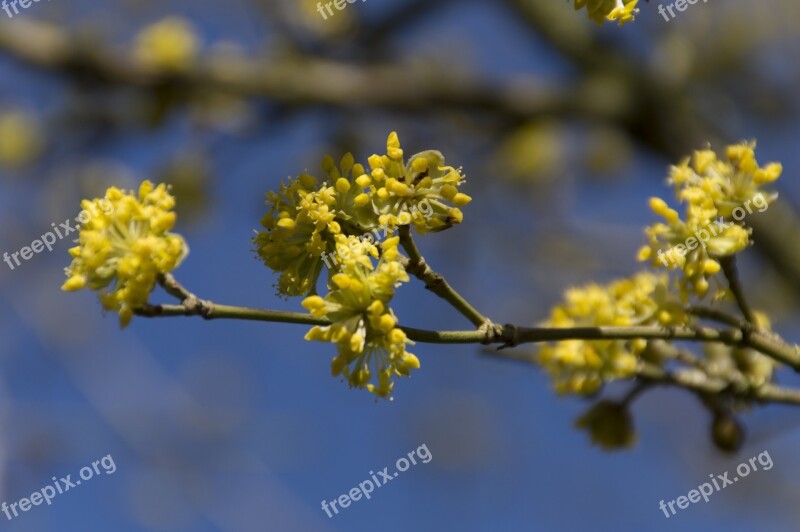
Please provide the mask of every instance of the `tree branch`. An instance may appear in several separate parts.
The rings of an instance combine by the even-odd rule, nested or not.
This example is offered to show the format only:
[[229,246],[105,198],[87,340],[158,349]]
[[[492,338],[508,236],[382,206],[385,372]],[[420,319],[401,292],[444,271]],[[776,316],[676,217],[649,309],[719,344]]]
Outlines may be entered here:
[[[800,350],[783,342],[780,338],[757,331],[747,334],[740,330],[719,330],[707,328],[672,327],[666,328],[652,326],[547,328],[492,324],[492,326],[466,331],[436,331],[401,327],[412,341],[437,344],[499,344],[504,348],[526,343],[538,343],[571,340],[607,340],[656,339],[676,341],[713,342],[754,349],[800,371]],[[197,298],[169,276],[163,276],[160,281],[167,291],[182,301],[182,305],[148,305],[136,311],[137,316],[147,317],[201,316],[207,319],[237,319],[257,321],[321,325],[329,325],[331,321],[321,318],[316,318],[304,313],[258,309],[218,304]]]
[[711,320],[741,329],[747,327],[747,322],[718,309],[710,307],[698,306],[692,306],[687,308],[688,313],[697,317]]
[[736,260],[734,255],[719,258],[723,272],[729,283],[729,287],[742,314],[749,324],[755,325],[755,317],[752,310],[747,301],[739,278],[736,264]]
[[762,402],[800,404],[800,390],[784,388],[771,384],[765,384],[761,386],[744,389],[731,388],[729,383],[723,380],[704,376],[696,370],[677,370],[673,372],[669,372],[658,367],[641,362],[637,372],[639,377],[663,384],[668,384],[677,386],[703,394],[713,394],[726,393],[737,398]]
[[426,287],[438,296],[447,301],[457,310],[468,319],[477,327],[491,327],[491,322],[473,307],[456,291],[447,282],[442,275],[433,271],[425,261],[415,243],[411,234],[409,225],[401,225],[399,232],[400,243],[409,255],[409,259],[403,264],[407,272],[413,275],[425,283]]
[[149,89],[171,86],[219,90],[246,97],[261,97],[292,105],[307,104],[333,105],[344,108],[368,107],[424,111],[434,107],[487,110],[518,118],[529,118],[556,114],[609,118],[622,111],[616,106],[584,94],[589,88],[580,84],[567,88],[546,85],[533,77],[520,77],[513,83],[501,85],[451,73],[438,76],[432,66],[352,64],[308,57],[270,60],[235,56],[217,60],[212,56],[199,59],[194,65],[181,72],[160,71],[134,61],[130,53],[68,32],[55,25],[39,21],[16,19],[12,22],[0,22],[0,50],[30,65],[49,70],[102,82]]

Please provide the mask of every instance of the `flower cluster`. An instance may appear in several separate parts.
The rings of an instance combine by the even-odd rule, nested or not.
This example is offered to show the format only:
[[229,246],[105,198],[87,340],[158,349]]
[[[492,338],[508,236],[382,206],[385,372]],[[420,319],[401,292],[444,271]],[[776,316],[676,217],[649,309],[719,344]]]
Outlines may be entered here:
[[279,191],[267,193],[268,212],[260,221],[264,229],[254,239],[256,251],[267,266],[280,275],[277,287],[278,293],[287,296],[307,295],[314,292],[323,267],[322,258],[335,252],[337,236],[361,235],[379,227],[394,231],[398,225],[412,224],[419,233],[443,230],[462,221],[463,215],[459,207],[471,202],[471,198],[457,189],[465,180],[459,171],[444,164],[444,157],[437,151],[427,151],[413,156],[405,164],[397,133],[389,134],[386,155],[371,155],[368,168],[356,162],[352,154],[346,154],[337,165],[331,157],[325,157],[321,166],[327,177],[323,182],[306,172],[280,185]]
[[[458,191],[458,187],[465,181],[459,170],[444,164],[444,157],[440,152],[433,150],[425,151],[412,156],[405,165],[403,161],[403,154],[397,135],[393,133],[389,138],[387,144],[387,154],[382,156],[374,155],[369,158],[372,182],[370,187],[379,223],[391,227],[412,223],[419,233],[437,232],[459,223],[463,220],[463,214],[459,208],[471,202],[471,197]],[[431,216],[422,216],[419,204],[426,202],[434,209]]]
[[39,126],[33,117],[23,111],[12,111],[8,112],[0,112],[0,167],[18,168],[30,163],[40,154],[43,142]]
[[646,228],[648,244],[639,251],[639,260],[648,260],[656,267],[680,268],[683,273],[680,283],[682,296],[687,299],[691,294],[703,298],[709,290],[709,279],[720,271],[719,259],[742,251],[750,242],[750,230],[742,220],[756,208],[762,212],[777,198],[777,194],[763,191],[762,186],[773,182],[781,175],[782,167],[778,162],[760,167],[755,158],[755,143],[743,143],[727,147],[725,159],[721,159],[711,150],[697,151],[691,159],[687,159],[670,170],[669,183],[674,186],[676,198],[686,206],[684,219],[661,198],[652,198],[650,202],[651,209],[665,220]]
[[[87,288],[99,291],[99,298],[105,309],[119,313],[120,324],[124,327],[130,322],[134,311],[145,304],[160,274],[168,273],[178,266],[188,252],[188,247],[181,236],[169,232],[175,224],[174,199],[164,183],[154,187],[150,181],[143,181],[137,195],[112,187],[106,193],[105,198],[83,201],[81,207],[94,215],[80,228],[77,246],[69,250],[73,263],[65,270],[68,278],[61,289],[71,291]],[[101,208],[108,204],[113,208]]]
[[[773,374],[778,364],[774,359],[749,348],[710,343],[705,345],[708,373],[713,376],[722,376],[733,373],[738,373],[742,376],[746,385],[755,388],[762,386],[772,381]],[[756,325],[761,332],[769,334],[771,327],[769,319],[762,312],[755,312]]]
[[599,25],[607,21],[616,21],[621,25],[634,20],[634,15],[639,12],[636,6],[639,0],[575,0],[575,9],[578,10],[585,7],[589,18]]
[[169,17],[144,28],[137,36],[133,50],[135,58],[141,63],[149,67],[162,70],[175,71],[185,70],[195,60],[199,50],[199,39],[195,30],[191,23],[179,17]]
[[[419,366],[419,360],[405,349],[409,342],[388,305],[396,287],[409,279],[399,260],[397,237],[387,238],[378,248],[371,239],[358,238],[380,227],[388,237],[402,225],[412,225],[421,234],[443,230],[461,222],[464,216],[459,208],[470,202],[471,198],[458,190],[465,180],[460,171],[446,164],[439,151],[424,151],[406,160],[397,135],[393,131],[386,141],[386,154],[369,157],[367,166],[357,162],[351,153],[344,154],[338,165],[329,155],[321,162],[326,179],[320,180],[306,172],[280,185],[279,191],[267,193],[268,213],[260,220],[263,228],[254,239],[257,253],[267,266],[280,275],[277,286],[278,293],[285,296],[310,295],[302,303],[314,316],[327,318],[333,324],[311,328],[305,339],[336,343],[338,354],[332,362],[333,375],[343,375],[353,387],[364,388],[384,398],[392,393],[394,376],[403,376]],[[329,270],[329,293],[323,297],[316,295],[317,282],[326,256],[337,256],[336,267]]]
[[410,279],[399,261],[398,237],[392,237],[382,243],[380,257],[377,247],[354,236],[339,235],[335,237],[342,256],[340,272],[333,275],[331,291],[323,298],[317,295],[306,297],[302,304],[314,316],[331,320],[331,325],[313,327],[306,336],[307,340],[336,343],[338,354],[332,361],[332,374],[346,377],[351,387],[364,388],[380,397],[388,397],[393,389],[395,376],[409,376],[410,370],[419,368],[420,364],[416,356],[406,351],[406,346],[410,343],[402,329],[397,327],[397,319],[389,306],[396,287]]
[[307,174],[303,174],[288,183],[282,183],[278,192],[269,192],[266,199],[270,209],[260,222],[266,230],[258,233],[254,240],[257,252],[267,266],[280,274],[277,288],[279,293],[288,296],[303,295],[313,291],[322,268],[320,257],[331,245],[334,235],[341,233],[341,226],[336,220],[337,211],[330,208],[335,201],[335,189],[329,186],[317,187],[317,179]]
[[[669,294],[667,276],[643,272],[629,279],[617,280],[606,286],[592,284],[582,288],[574,288],[566,291],[564,304],[554,308],[549,319],[541,325],[548,327],[578,327],[676,325],[685,323],[687,319],[680,302]],[[630,340],[568,340],[542,346],[537,359],[549,373],[559,393],[589,394],[598,390],[603,382],[628,377],[634,374],[638,357],[648,345],[644,339]]]

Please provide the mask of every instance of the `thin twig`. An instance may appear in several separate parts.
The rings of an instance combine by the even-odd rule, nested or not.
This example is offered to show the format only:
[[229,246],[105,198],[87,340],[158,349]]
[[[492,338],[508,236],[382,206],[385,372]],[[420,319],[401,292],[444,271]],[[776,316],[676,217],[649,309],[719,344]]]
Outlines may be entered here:
[[755,317],[745,297],[743,288],[739,279],[737,269],[735,255],[730,255],[719,259],[723,272],[728,281],[730,289],[740,310],[748,323],[755,324]]
[[[570,340],[609,340],[658,339],[676,341],[714,342],[728,345],[750,347],[770,356],[796,369],[800,368],[800,351],[777,340],[760,334],[745,335],[739,330],[719,330],[707,328],[693,328],[679,327],[665,328],[653,326],[548,328],[505,326],[496,325],[497,331],[488,331],[484,329],[460,331],[436,331],[402,327],[410,339],[419,342],[437,344],[508,344],[539,343]],[[295,312],[257,309],[217,304],[198,299],[198,304],[193,306],[179,305],[149,305],[136,311],[137,315],[145,317],[202,316],[206,319],[234,319],[318,325],[330,325],[330,321]]]
[[642,380],[634,385],[623,397],[620,402],[623,405],[628,406],[641,394],[648,389],[654,385],[654,382],[650,380]]
[[434,293],[451,304],[457,310],[468,319],[477,327],[487,327],[491,325],[490,321],[473,307],[446,281],[442,275],[433,271],[422,256],[411,235],[410,226],[402,225],[399,232],[400,243],[409,255],[409,259],[404,265],[407,271],[425,283],[426,287]]
[[[486,320],[490,326],[467,331],[435,331],[402,327],[409,339],[419,342],[441,344],[486,344],[499,343],[504,346],[565,340],[636,339],[686,340],[701,342],[714,342],[753,348],[795,368],[800,368],[800,353],[797,348],[788,346],[780,338],[756,332],[747,333],[741,330],[719,330],[704,328],[640,326],[626,327],[525,328],[512,325],[495,325]],[[181,301],[181,305],[146,305],[135,312],[141,317],[201,316],[206,319],[235,319],[325,326],[332,324],[329,320],[297,312],[269,310],[216,304],[199,298],[182,286],[171,274],[160,276],[159,283],[168,293]],[[741,380],[732,378],[727,381],[710,375],[698,368],[678,370],[669,372],[651,364],[640,362],[636,375],[650,382],[675,385],[700,393],[728,393],[735,396],[756,401],[800,404],[800,390],[784,389],[770,384],[755,388],[742,386]],[[491,354],[497,358],[532,363],[535,358],[527,354],[521,355],[510,350],[497,350]],[[645,388],[643,384],[629,393],[628,401]],[[412,246],[410,253],[421,261],[418,250]],[[683,362],[689,361],[684,355]]]
[[734,397],[761,402],[800,404],[800,390],[789,389],[770,384],[743,389],[733,388],[725,380],[706,377],[696,370],[677,370],[672,373],[653,365],[641,363],[637,371],[637,376],[661,383],[674,385],[703,394],[718,394],[724,392]]
[[746,321],[731,315],[721,310],[709,307],[699,306],[692,306],[687,308],[688,313],[697,317],[711,320],[738,328],[743,328],[748,326]]
[[514,83],[501,85],[493,81],[462,75],[443,77],[435,83],[429,83],[429,69],[408,67],[401,69],[392,64],[357,63],[322,59],[310,55],[268,60],[243,56],[226,56],[223,61],[210,56],[201,58],[181,71],[159,70],[136,61],[130,52],[118,49],[98,39],[90,41],[58,25],[42,21],[16,19],[12,22],[0,22],[0,51],[33,66],[78,77],[91,71],[93,81],[152,90],[173,86],[189,91],[196,89],[212,89],[247,97],[260,97],[291,105],[330,105],[340,107],[366,107],[424,111],[433,107],[491,110],[505,116],[528,118],[557,115],[586,116],[600,120],[616,118],[620,110],[608,100],[582,97],[589,88],[580,83],[561,89],[543,83],[537,78],[520,76]]

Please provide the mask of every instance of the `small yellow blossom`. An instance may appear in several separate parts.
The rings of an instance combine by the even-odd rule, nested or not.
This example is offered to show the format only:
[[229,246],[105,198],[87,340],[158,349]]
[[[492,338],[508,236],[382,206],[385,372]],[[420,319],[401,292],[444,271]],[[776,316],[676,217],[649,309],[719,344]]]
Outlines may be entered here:
[[387,153],[383,155],[372,155],[369,159],[371,171],[373,198],[380,224],[393,228],[399,225],[412,224],[419,233],[436,232],[460,223],[463,219],[463,214],[460,208],[471,202],[472,198],[458,189],[466,180],[459,170],[445,164],[444,156],[440,152],[433,150],[424,151],[410,157],[404,165],[403,152],[396,132],[392,132],[387,139]]
[[[669,295],[667,276],[643,272],[629,279],[618,280],[606,286],[592,284],[582,288],[574,288],[567,291],[564,304],[554,308],[549,319],[542,326],[563,328],[574,327],[628,326],[647,325],[674,325],[684,323],[687,318],[679,302]],[[597,391],[604,382],[631,376],[635,372],[638,355],[646,348],[646,342],[639,340],[567,340],[541,346],[538,359],[553,379],[556,390],[560,393],[588,394]]]
[[28,113],[17,111],[0,113],[0,167],[18,168],[29,163],[39,155],[42,145],[42,136],[37,122]]
[[586,7],[589,18],[599,25],[607,21],[617,21],[619,25],[629,22],[634,20],[634,15],[639,12],[636,6],[639,0],[575,0],[575,9],[578,10]]
[[339,353],[332,361],[332,374],[341,375],[348,381],[351,387],[364,388],[380,397],[387,397],[392,393],[395,376],[408,376],[411,370],[419,368],[420,364],[416,356],[406,351],[406,346],[412,343],[397,325],[397,319],[389,305],[396,287],[410,279],[398,259],[398,237],[392,237],[382,243],[382,251],[376,267],[373,261],[377,251],[374,246],[362,242],[354,236],[336,235],[336,242],[341,251],[352,250],[346,255],[341,255],[342,263],[339,272],[332,277],[330,291],[324,298],[316,295],[308,296],[302,304],[313,316],[327,318],[333,323],[328,326],[315,326],[306,335],[307,340],[331,342],[336,344]]
[[322,271],[325,254],[332,254],[336,248],[335,236],[341,234],[362,234],[376,224],[376,216],[370,202],[368,186],[363,166],[355,162],[352,155],[348,153],[342,158],[339,167],[329,155],[323,159],[322,166],[329,179],[322,182],[309,174],[303,174],[285,184],[281,184],[279,192],[268,192],[267,197],[268,213],[262,218],[261,225],[266,229],[258,233],[254,240],[257,252],[267,266],[281,275],[277,287],[278,293],[287,296],[306,295],[315,291],[317,281]]
[[[457,169],[444,165],[444,159],[440,152],[428,151],[413,156],[406,164],[403,160],[404,154],[396,133],[391,133],[387,139],[385,155],[374,155],[369,158],[369,171],[350,154],[345,154],[337,165],[329,155],[322,160],[322,169],[328,178],[321,181],[309,174],[303,174],[281,186],[279,191],[267,193],[268,214],[260,221],[264,229],[254,239],[256,251],[268,267],[280,274],[277,293],[288,296],[313,294],[324,265],[332,266],[327,258],[337,251],[336,235],[362,236],[383,230],[384,236],[392,235],[399,225],[412,225],[421,233],[443,230],[463,220],[461,208],[472,200],[457,188],[465,181]],[[329,277],[336,272],[329,270]]]
[[702,298],[709,292],[710,281],[720,270],[719,259],[739,252],[749,246],[751,229],[744,224],[747,216],[766,210],[778,194],[762,190],[762,186],[773,182],[780,176],[782,166],[774,162],[760,168],[754,156],[755,143],[742,143],[727,147],[725,160],[720,160],[715,152],[708,150],[696,151],[693,157],[670,169],[669,182],[674,186],[677,199],[685,205],[684,218],[661,198],[652,198],[650,202],[651,210],[665,220],[644,229],[649,243],[638,252],[639,261],[649,261],[653,266],[681,270],[683,274],[680,280],[681,295],[686,301],[692,294]]
[[190,22],[180,17],[168,17],[142,29],[138,35],[133,49],[135,58],[143,64],[153,68],[176,71],[184,70],[190,66],[197,57],[200,45],[196,30]]
[[167,273],[176,268],[188,253],[188,247],[181,236],[169,232],[177,221],[173,211],[175,201],[164,184],[154,187],[150,181],[143,181],[137,194],[113,187],[108,189],[104,198],[82,201],[81,206],[87,214],[88,220],[83,220],[76,246],[69,250],[73,263],[65,270],[68,278],[61,289],[71,291],[87,288],[99,291],[99,298],[105,309],[117,312],[123,328],[130,322],[134,311],[145,304],[157,281],[158,275]]

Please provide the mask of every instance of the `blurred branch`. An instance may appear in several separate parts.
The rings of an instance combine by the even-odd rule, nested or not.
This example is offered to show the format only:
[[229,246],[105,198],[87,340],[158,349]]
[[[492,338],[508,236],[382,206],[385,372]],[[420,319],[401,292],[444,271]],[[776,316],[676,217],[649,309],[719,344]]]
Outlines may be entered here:
[[789,389],[770,384],[744,389],[731,389],[728,383],[721,379],[715,379],[704,375],[694,370],[676,370],[671,372],[646,363],[641,363],[636,375],[657,383],[674,385],[683,388],[705,394],[712,394],[727,393],[738,398],[753,400],[761,402],[800,404],[800,390]]
[[[623,47],[597,38],[596,33],[585,24],[576,24],[572,18],[560,16],[556,9],[563,7],[536,0],[504,0],[505,5],[566,59],[577,67],[585,77],[598,74],[610,75],[624,87],[624,93],[635,100],[633,111],[614,118],[618,126],[629,133],[633,139],[654,150],[670,161],[675,161],[706,144],[736,141],[710,117],[706,118],[703,112],[687,98],[693,88],[688,85],[693,77],[685,76],[679,84],[663,79],[647,64],[639,64]],[[793,208],[783,203],[763,216],[751,219],[755,234],[755,247],[800,292],[800,249],[787,245],[800,231],[800,217]],[[720,61],[728,61],[724,69],[729,75],[734,69],[729,58],[723,58],[718,52],[708,59],[719,68]],[[734,55],[741,64],[746,58],[745,52],[752,53],[751,47],[735,48]]]
[[[78,79],[155,90],[166,87],[189,90],[196,88],[221,90],[244,96],[263,98],[286,104],[325,105],[343,108],[375,108],[423,112],[431,108],[484,111],[519,121],[544,116],[568,116],[614,123],[642,143],[673,161],[709,141],[718,142],[728,136],[703,117],[687,99],[689,86],[669,84],[644,65],[637,65],[621,47],[597,39],[594,32],[572,18],[554,16],[556,6],[530,0],[504,0],[511,10],[581,71],[578,81],[564,87],[550,86],[533,77],[521,77],[501,83],[448,74],[442,69],[384,64],[361,65],[302,56],[269,60],[238,57],[206,58],[184,73],[159,72],[136,63],[123,48],[115,52],[107,46],[52,24],[26,18],[0,22],[0,50],[23,63]],[[800,262],[797,248],[785,244],[800,232],[800,216],[788,205],[776,205],[762,216],[753,218],[756,247],[795,287],[800,287]]]
[[243,96],[260,97],[290,104],[317,104],[344,107],[374,107],[423,111],[431,107],[460,108],[491,111],[519,118],[556,114],[599,117],[611,117],[622,111],[605,101],[587,98],[581,85],[566,90],[547,86],[534,78],[521,77],[503,85],[449,75],[432,66],[399,68],[395,65],[358,65],[306,57],[274,59],[269,62],[244,57],[206,58],[184,72],[165,72],[152,69],[136,62],[123,49],[114,53],[101,42],[90,42],[51,24],[26,20],[0,23],[0,50],[29,65],[78,77],[90,75],[94,81],[150,89],[172,86],[221,90]]
[[[800,404],[800,390],[782,387],[772,384],[767,384],[757,387],[735,386],[741,379],[736,376],[730,381],[717,377],[712,377],[696,368],[683,368],[669,371],[645,362],[639,362],[635,375],[641,381],[637,387],[632,390],[634,396],[654,385],[670,385],[707,396],[727,395],[741,400],[768,403]],[[484,350],[484,354],[506,360],[531,364],[535,363],[535,356],[530,353],[521,352]]]
[[796,287],[800,287],[800,246],[795,245],[800,234],[800,217],[793,207],[783,200],[770,205],[768,210],[758,216],[749,217],[748,222],[754,229],[754,240],[756,248],[772,259],[771,263],[785,278],[793,282]]
[[382,16],[381,20],[365,24],[358,37],[358,47],[371,53],[384,44],[392,37],[398,33],[406,31],[408,27],[418,21],[428,19],[432,16],[430,12],[444,8],[457,0],[409,0],[398,6],[387,6],[389,13]]

